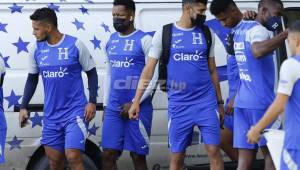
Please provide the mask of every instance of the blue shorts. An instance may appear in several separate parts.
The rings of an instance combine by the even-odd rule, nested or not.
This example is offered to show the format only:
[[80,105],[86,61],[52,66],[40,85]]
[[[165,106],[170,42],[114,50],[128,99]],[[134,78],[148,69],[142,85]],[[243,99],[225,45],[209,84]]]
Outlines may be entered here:
[[185,105],[169,106],[168,112],[169,118],[168,128],[169,134],[169,143],[170,149],[172,153],[184,152],[187,147],[191,145],[193,133],[194,126],[198,126],[199,130],[200,130],[202,142],[209,145],[220,145],[220,124],[218,116],[216,110],[216,106],[210,107],[204,107],[198,104],[195,105]]
[[[229,115],[227,114],[225,114],[224,121],[224,127],[228,129],[232,132],[233,132],[234,120],[234,113],[233,113]],[[224,106],[224,110],[226,111],[227,106],[232,98],[233,97],[229,97],[229,99],[228,97]],[[233,96],[234,96],[233,93],[228,95]]]
[[120,115],[120,111],[114,111],[110,109],[106,108],[103,124],[102,133],[102,149],[112,149],[121,151],[126,150],[142,155],[149,155],[149,138],[151,133],[152,115],[153,110],[152,109],[141,111],[140,115],[138,120],[133,120],[123,119]]
[[299,170],[300,168],[300,150],[292,149],[283,149],[281,159],[280,170]]
[[234,140],[233,144],[234,148],[249,149],[256,149],[259,147],[266,146],[266,142],[265,138],[262,137],[258,143],[259,144],[249,144],[247,141],[247,134],[251,127],[252,126],[256,124],[263,116],[266,110],[265,109],[261,110],[257,109],[234,108]]
[[225,114],[224,121],[224,127],[228,129],[232,132],[233,132],[234,126],[234,118],[233,114],[229,115]]
[[82,151],[86,150],[85,149],[85,141],[87,137],[87,131],[88,123],[84,121],[83,117],[78,116],[71,119],[66,122],[55,123],[55,122],[44,121],[41,144],[52,148],[60,152],[64,153],[65,149],[78,149]]
[[0,164],[5,162],[5,146],[6,140],[7,126],[5,117],[3,112],[0,112]]

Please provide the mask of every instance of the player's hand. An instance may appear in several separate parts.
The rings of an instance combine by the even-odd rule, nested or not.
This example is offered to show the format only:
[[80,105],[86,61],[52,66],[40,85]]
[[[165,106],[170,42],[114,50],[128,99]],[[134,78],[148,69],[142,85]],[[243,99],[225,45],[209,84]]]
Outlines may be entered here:
[[25,127],[28,123],[28,120],[30,116],[30,112],[26,109],[20,109],[19,116],[19,124],[21,128]]
[[123,119],[129,119],[129,112],[128,114],[130,107],[131,109],[132,103],[133,102],[131,102],[124,104],[121,108],[121,113],[120,114]]
[[257,15],[258,14],[254,11],[247,11],[243,13],[243,19],[248,20],[255,20]]
[[219,107],[218,111],[219,109],[219,114],[220,124],[220,128],[223,129],[224,129],[224,119],[225,113],[223,104],[219,104],[218,107]]
[[234,112],[234,106],[233,108],[234,102],[234,98],[232,98],[229,102],[225,109],[225,114],[230,115]]
[[140,104],[137,102],[133,102],[129,110],[129,119],[138,119],[140,110]]
[[260,135],[261,135],[259,130],[254,126],[253,125],[249,131],[248,131],[247,135],[248,141],[247,139],[248,143],[253,144],[258,143],[259,139],[260,139]]
[[88,103],[85,108],[85,112],[84,117],[85,117],[85,121],[89,121],[88,122],[92,120],[95,116],[96,110],[96,104],[92,103]]

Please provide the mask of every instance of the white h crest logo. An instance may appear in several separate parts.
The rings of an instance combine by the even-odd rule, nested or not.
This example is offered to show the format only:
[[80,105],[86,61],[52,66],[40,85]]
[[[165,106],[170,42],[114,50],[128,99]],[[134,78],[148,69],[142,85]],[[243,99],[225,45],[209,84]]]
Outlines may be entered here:
[[279,26],[278,23],[274,23],[272,26],[274,30],[275,29]]
[[133,44],[135,40],[130,40],[130,44],[128,39],[127,41],[126,39],[126,45],[125,43],[124,51],[132,51],[133,49],[133,45],[135,44]]
[[192,35],[193,33],[193,44],[203,44],[201,33],[194,33],[193,31]]
[[63,54],[64,56],[64,60],[68,60],[69,59],[68,56],[68,48],[58,48],[59,52],[59,56],[58,59],[61,60],[63,59]]

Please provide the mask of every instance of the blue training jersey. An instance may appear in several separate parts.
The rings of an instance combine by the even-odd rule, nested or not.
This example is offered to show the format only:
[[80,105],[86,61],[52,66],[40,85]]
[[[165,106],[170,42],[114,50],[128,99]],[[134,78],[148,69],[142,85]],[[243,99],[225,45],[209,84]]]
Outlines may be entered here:
[[256,109],[266,109],[272,102],[275,96],[274,91],[275,72],[275,68],[273,58],[273,53],[268,54],[259,59],[255,58],[251,50],[252,43],[259,41],[267,40],[271,38],[271,33],[265,29],[262,25],[255,21],[246,21],[242,20],[233,30],[234,34],[234,45],[235,55],[239,70],[240,82],[235,100],[235,107],[241,108]]
[[[109,93],[107,107],[111,110],[117,111],[121,111],[121,106],[126,103],[131,102],[135,95],[135,94],[139,79],[146,62],[145,60],[146,56],[151,44],[151,36],[141,30],[137,30],[131,34],[127,36],[120,36],[118,32],[113,33],[110,38],[106,45],[105,50],[106,48],[107,59],[109,63],[110,76]],[[151,97],[147,97],[142,103],[141,106],[141,110],[147,110],[152,109]]]
[[299,150],[300,148],[299,142],[300,136],[300,131],[298,130],[300,127],[300,55],[294,57],[292,57],[284,61],[284,62],[281,67],[280,74],[280,78],[278,88],[278,93],[284,94],[289,96],[289,100],[288,101],[285,108],[285,131],[284,148],[286,149],[290,149]]
[[205,105],[215,105],[216,101],[216,95],[214,87],[211,78],[208,65],[208,55],[207,45],[204,34],[201,29],[195,27],[191,29],[183,29],[173,24],[172,31],[171,45],[169,61],[167,68],[167,72],[168,74],[167,79],[168,97],[170,105],[184,105],[197,104],[201,103]]
[[47,41],[37,42],[30,54],[31,64],[29,73],[34,73],[32,74],[40,73],[42,77],[44,88],[45,97],[44,102],[44,116],[46,121],[64,121],[77,116],[83,116],[85,107],[87,100],[84,92],[84,88],[81,73],[83,71],[88,71],[95,67],[94,61],[88,50],[81,41],[76,38],[69,35],[64,35],[61,41],[54,45],[48,44]]

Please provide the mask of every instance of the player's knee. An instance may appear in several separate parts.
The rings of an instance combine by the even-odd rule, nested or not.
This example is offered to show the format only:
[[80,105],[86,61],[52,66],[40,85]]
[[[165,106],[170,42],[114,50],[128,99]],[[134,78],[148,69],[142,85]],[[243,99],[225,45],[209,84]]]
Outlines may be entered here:
[[133,152],[130,152],[130,154],[131,158],[135,161],[140,161],[145,159],[145,155],[141,155]]
[[183,153],[173,153],[171,156],[171,161],[174,163],[179,163],[183,161],[184,161],[185,154]]
[[64,164],[64,160],[56,159],[49,159],[49,164],[52,170],[53,169],[61,169],[61,168]]
[[219,146],[208,146],[206,147],[207,153],[210,159],[214,159],[220,157],[220,150]]
[[66,158],[68,162],[68,163],[72,165],[81,163],[82,159],[81,161],[81,156],[80,152],[72,151],[66,151]]
[[118,156],[118,151],[110,149],[105,149],[102,153],[102,157],[103,161],[116,161]]

